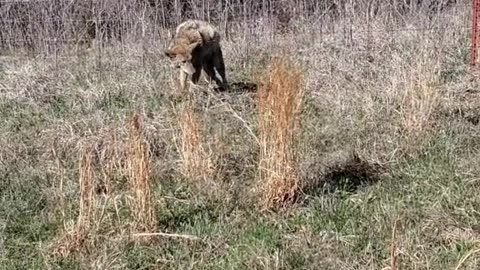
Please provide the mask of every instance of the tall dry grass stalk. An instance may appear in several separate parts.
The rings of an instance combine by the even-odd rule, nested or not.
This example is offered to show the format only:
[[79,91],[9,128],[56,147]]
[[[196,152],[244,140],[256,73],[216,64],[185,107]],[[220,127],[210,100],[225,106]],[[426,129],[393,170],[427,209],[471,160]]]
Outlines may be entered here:
[[433,114],[436,108],[439,104],[440,97],[438,89],[436,87],[438,84],[438,76],[435,70],[436,65],[431,63],[419,63],[418,66],[404,72],[403,77],[405,87],[400,110],[402,117],[402,124],[405,134],[409,137],[415,138],[423,134],[430,127]]
[[181,132],[181,144],[180,151],[182,158],[182,172],[187,179],[194,180],[199,180],[206,181],[207,179],[211,179],[215,171],[211,157],[207,152],[203,141],[204,137],[201,130],[198,117],[195,113],[191,105],[188,105],[182,109],[179,119],[179,124]]
[[261,148],[259,162],[259,188],[261,199],[261,204],[266,208],[284,205],[290,203],[294,199],[299,186],[299,180],[296,171],[296,167],[294,153],[294,136],[296,125],[296,119],[300,111],[304,92],[303,85],[303,73],[301,69],[284,58],[277,58],[272,61],[269,71],[261,78],[262,84],[259,90],[258,101],[259,140]]
[[113,131],[111,131],[108,137],[102,142],[101,146],[101,150],[99,156],[100,169],[103,177],[103,192],[107,195],[113,194],[116,184],[117,178],[127,174],[125,163],[126,161],[126,154],[128,150],[125,145],[126,142],[122,138],[118,138],[119,135]]
[[92,149],[87,149],[82,155],[79,165],[79,181],[80,195],[79,214],[77,222],[77,230],[82,231],[88,231],[95,214],[95,177],[92,165],[93,153]]
[[80,191],[79,214],[76,224],[71,228],[66,229],[66,231],[61,233],[52,245],[54,255],[67,256],[71,253],[80,250],[91,233],[91,229],[95,218],[96,207],[95,190],[95,174],[92,165],[93,155],[93,151],[90,147],[82,153],[79,163],[79,187]]
[[129,185],[134,197],[133,208],[132,210],[135,223],[135,229],[141,231],[153,231],[156,226],[156,221],[150,183],[149,152],[140,121],[140,116],[136,113],[132,118],[129,124],[129,138],[128,142],[129,148],[127,160],[128,164],[129,178]]

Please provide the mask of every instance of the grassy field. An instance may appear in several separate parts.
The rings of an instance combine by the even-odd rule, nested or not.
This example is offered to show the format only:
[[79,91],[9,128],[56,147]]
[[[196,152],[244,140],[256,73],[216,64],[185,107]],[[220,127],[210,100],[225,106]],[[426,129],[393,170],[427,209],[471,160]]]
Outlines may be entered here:
[[[460,7],[445,12],[434,24],[437,28],[426,31],[413,30],[429,26],[428,18],[419,16],[393,26],[381,20],[372,20],[368,26],[359,18],[352,18],[353,31],[345,30],[339,21],[335,32],[323,33],[313,26],[300,20],[293,22],[290,33],[273,35],[266,30],[256,30],[247,35],[242,32],[222,42],[232,91],[217,92],[202,84],[189,94],[176,92],[172,79],[172,71],[162,53],[163,44],[121,46],[113,44],[99,52],[93,49],[78,52],[74,57],[61,53],[44,57],[20,58],[10,53],[0,57],[0,269],[395,269],[480,269],[480,249],[480,155],[480,100],[479,75],[468,68],[469,36],[469,7]],[[267,121],[263,109],[269,104],[258,95],[267,91],[268,80],[258,75],[268,71],[273,56],[286,56],[299,69],[272,74],[273,81],[287,81],[272,92],[281,97],[284,89],[300,104],[288,114],[298,125],[275,125],[275,117]],[[294,173],[282,172],[294,200],[282,208],[265,208],[278,194],[269,194],[279,183],[263,184],[277,172],[260,173],[259,163],[270,168],[292,166]],[[280,137],[284,147],[280,154],[267,140]],[[259,84],[259,91],[247,91],[250,84]],[[277,130],[286,127],[289,135],[283,138]],[[399,28],[411,30],[388,31]]]

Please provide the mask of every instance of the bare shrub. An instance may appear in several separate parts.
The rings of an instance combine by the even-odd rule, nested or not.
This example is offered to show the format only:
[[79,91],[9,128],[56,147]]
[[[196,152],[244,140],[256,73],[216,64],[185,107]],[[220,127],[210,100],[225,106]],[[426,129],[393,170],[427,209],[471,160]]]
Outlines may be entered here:
[[322,18],[347,19],[354,13],[358,15],[369,14],[394,20],[421,13],[431,16],[446,10],[459,0],[447,0],[441,1],[427,0],[409,1],[385,0],[363,1],[327,0],[317,1],[310,0],[280,1],[246,1],[242,0],[226,1],[187,1],[165,0],[131,1],[122,0],[84,1],[36,1],[10,0],[0,3],[0,49],[11,49],[26,48],[38,52],[55,52],[64,49],[64,45],[76,46],[95,39],[101,44],[105,41],[132,41],[137,44],[140,38],[146,46],[149,41],[166,40],[164,28],[173,28],[184,20],[193,18],[205,20],[220,26],[228,40],[228,29],[240,26],[246,32],[261,19],[271,22],[278,21],[278,30],[283,32],[296,23],[291,19],[296,17],[298,21]]
[[300,110],[304,92],[303,87],[303,74],[299,67],[291,63],[287,59],[281,58],[273,60],[268,71],[262,78],[262,85],[259,90],[258,103],[259,139],[260,143],[259,174],[259,188],[261,199],[261,204],[267,208],[286,204],[292,202],[299,187],[299,181],[297,176],[294,152],[294,138],[296,118]]

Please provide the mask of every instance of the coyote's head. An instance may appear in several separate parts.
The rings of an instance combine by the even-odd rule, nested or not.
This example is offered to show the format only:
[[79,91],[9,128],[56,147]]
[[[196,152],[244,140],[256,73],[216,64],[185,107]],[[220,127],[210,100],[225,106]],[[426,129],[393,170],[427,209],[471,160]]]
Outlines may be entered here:
[[192,63],[192,55],[193,51],[199,44],[195,42],[187,45],[183,44],[177,44],[170,46],[165,50],[165,54],[170,60],[174,68],[180,68],[185,72],[191,75],[196,71]]

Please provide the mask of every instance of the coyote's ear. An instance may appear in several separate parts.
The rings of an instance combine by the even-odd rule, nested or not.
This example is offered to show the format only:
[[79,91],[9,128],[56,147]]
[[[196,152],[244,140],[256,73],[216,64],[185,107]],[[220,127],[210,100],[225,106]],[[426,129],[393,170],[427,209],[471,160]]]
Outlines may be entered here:
[[193,43],[188,46],[188,49],[191,53],[198,45],[199,47],[200,42],[195,42]]
[[170,49],[166,49],[164,52],[166,56],[170,58],[174,58],[175,57],[175,53],[171,50]]

